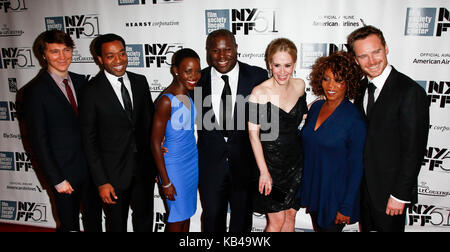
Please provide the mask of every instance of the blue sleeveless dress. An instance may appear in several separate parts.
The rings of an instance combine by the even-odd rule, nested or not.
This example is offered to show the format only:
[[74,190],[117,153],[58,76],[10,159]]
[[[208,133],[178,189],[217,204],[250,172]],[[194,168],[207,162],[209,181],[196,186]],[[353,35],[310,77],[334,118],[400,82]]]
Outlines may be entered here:
[[166,200],[169,211],[168,223],[172,223],[187,220],[195,214],[197,205],[198,171],[198,153],[194,131],[194,125],[196,114],[195,106],[193,101],[189,96],[190,104],[190,110],[179,100],[172,94],[163,94],[171,100],[171,117],[166,126],[164,147],[168,148],[168,153],[164,156],[166,168],[169,178],[176,190],[177,194],[174,201]]

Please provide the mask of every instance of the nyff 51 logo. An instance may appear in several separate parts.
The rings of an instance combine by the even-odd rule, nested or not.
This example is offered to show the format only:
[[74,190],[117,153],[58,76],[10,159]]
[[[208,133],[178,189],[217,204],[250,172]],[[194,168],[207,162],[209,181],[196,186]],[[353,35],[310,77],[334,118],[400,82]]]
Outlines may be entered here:
[[51,30],[55,29],[63,31],[70,35],[72,38],[81,39],[87,39],[95,37],[100,35],[99,22],[99,15],[95,14],[85,14],[81,15],[64,16],[54,17],[45,17],[46,30]]
[[432,147],[428,147],[426,150],[424,159],[421,165],[427,167],[429,171],[435,171],[435,170],[439,171],[448,172],[450,173],[450,166],[446,167],[448,165],[444,165],[444,162],[448,160],[450,163],[450,153],[449,149],[445,148]]
[[183,44],[179,43],[155,43],[153,44],[149,44],[139,45],[141,44],[127,45],[126,48],[127,54],[129,58],[129,67],[142,67],[149,68],[154,67],[158,68],[169,67],[171,66],[171,59],[174,53],[179,50],[183,48]]
[[450,227],[450,209],[448,208],[440,207],[432,205],[418,205],[420,204],[408,207],[407,212],[407,226],[420,226],[425,227],[423,226],[446,227]]
[[246,9],[217,10],[205,10],[206,32],[207,35],[215,30],[222,29],[227,29],[236,35],[271,35],[279,32],[277,22],[277,11],[273,9],[245,8]]
[[22,12],[27,10],[26,4],[26,0],[0,0],[0,11],[2,11],[6,13],[11,12]]
[[27,69],[35,67],[34,62],[33,64],[32,50],[31,48],[21,47],[11,47],[9,48],[1,48],[0,57],[0,69]]
[[155,223],[154,232],[164,232],[165,224],[167,219],[167,215],[166,213],[156,212],[155,215]]
[[450,81],[415,81],[424,88],[427,92],[429,100],[431,105],[435,104],[444,109],[444,108],[448,108],[450,105]]

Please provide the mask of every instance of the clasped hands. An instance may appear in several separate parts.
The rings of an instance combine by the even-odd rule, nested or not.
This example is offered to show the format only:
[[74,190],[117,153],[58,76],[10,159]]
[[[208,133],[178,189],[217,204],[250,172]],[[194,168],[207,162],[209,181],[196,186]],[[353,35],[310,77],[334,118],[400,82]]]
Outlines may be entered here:
[[350,224],[350,217],[346,216],[342,214],[338,211],[335,219],[335,224]]

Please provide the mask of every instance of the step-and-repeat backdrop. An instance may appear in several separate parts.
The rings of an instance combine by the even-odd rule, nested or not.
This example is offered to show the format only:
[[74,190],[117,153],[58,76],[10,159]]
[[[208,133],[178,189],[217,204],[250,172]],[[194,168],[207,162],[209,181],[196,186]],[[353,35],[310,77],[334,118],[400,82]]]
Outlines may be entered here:
[[[39,33],[49,29],[59,29],[69,33],[76,43],[71,71],[93,76],[99,71],[90,53],[89,45],[96,36],[107,33],[117,33],[126,39],[130,71],[143,74],[147,77],[154,99],[171,81],[169,61],[174,52],[181,48],[188,47],[197,51],[201,57],[203,67],[207,66],[205,55],[205,39],[211,31],[222,28],[231,30],[236,36],[239,47],[239,60],[251,64],[265,67],[264,54],[267,44],[276,37],[287,37],[296,43],[299,53],[296,76],[307,80],[310,68],[317,58],[336,50],[346,50],[346,36],[354,30],[365,25],[373,25],[383,30],[390,50],[389,61],[399,70],[418,82],[428,94],[431,114],[430,135],[418,181],[419,203],[407,210],[407,231],[450,231],[450,32],[450,4],[448,0],[386,0],[370,1],[348,0],[138,0],[0,0],[0,222],[52,227],[56,226],[47,192],[33,168],[30,158],[23,143],[18,121],[16,96],[19,90],[34,78],[40,69],[39,65],[32,52],[32,44]],[[165,211],[157,190],[155,190],[155,231],[163,231]],[[296,231],[312,231],[310,218],[302,208],[297,217]],[[266,223],[265,216],[254,214],[254,231],[262,231]],[[191,231],[200,231],[201,207],[199,203],[197,213],[192,219]],[[358,224],[346,227],[346,231],[358,231]],[[314,99],[313,95],[309,95],[308,102]]]

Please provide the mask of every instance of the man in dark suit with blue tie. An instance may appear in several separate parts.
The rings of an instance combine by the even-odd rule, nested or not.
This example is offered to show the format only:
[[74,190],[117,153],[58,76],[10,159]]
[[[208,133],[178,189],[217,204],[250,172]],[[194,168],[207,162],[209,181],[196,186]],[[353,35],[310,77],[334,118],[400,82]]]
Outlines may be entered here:
[[364,173],[361,191],[361,226],[363,231],[403,232],[405,228],[406,205],[417,203],[417,180],[427,143],[429,124],[429,103],[425,90],[410,78],[399,72],[392,66],[388,64],[387,57],[389,50],[382,32],[373,26],[366,26],[355,31],[348,36],[348,44],[357,62],[366,76],[361,82],[360,94],[355,100],[355,104],[366,117],[368,127],[364,155]]
[[30,138],[34,159],[42,170],[53,193],[58,225],[57,230],[65,232],[74,231],[80,231],[79,223],[80,203],[82,208],[84,231],[102,232],[101,209],[101,203],[89,175],[87,164],[83,151],[79,125],[78,102],[79,91],[86,81],[85,76],[69,72],[68,69],[72,61],[72,54],[74,43],[70,36],[61,31],[51,30],[40,34],[36,40],[33,49],[43,68],[39,75],[28,85],[24,88],[23,107],[25,125]]
[[217,30],[208,35],[206,45],[207,59],[210,66],[202,71],[202,78],[198,83],[198,87],[195,93],[196,104],[199,112],[198,142],[199,162],[199,190],[202,207],[202,232],[226,232],[228,203],[231,211],[229,228],[229,232],[251,232],[252,224],[251,189],[250,185],[257,169],[250,143],[247,126],[248,116],[246,110],[246,99],[254,87],[268,78],[267,70],[237,61],[237,46],[234,35],[229,30]]
[[153,224],[153,196],[156,171],[150,148],[150,140],[151,124],[154,108],[148,83],[145,76],[126,71],[128,64],[128,59],[123,38],[114,34],[106,34],[97,38],[94,43],[94,50],[103,70],[86,85],[81,92],[80,101],[80,121],[84,147],[89,167],[100,196],[104,204],[107,231],[126,232],[129,206],[133,209],[132,218],[134,232],[151,232]]

